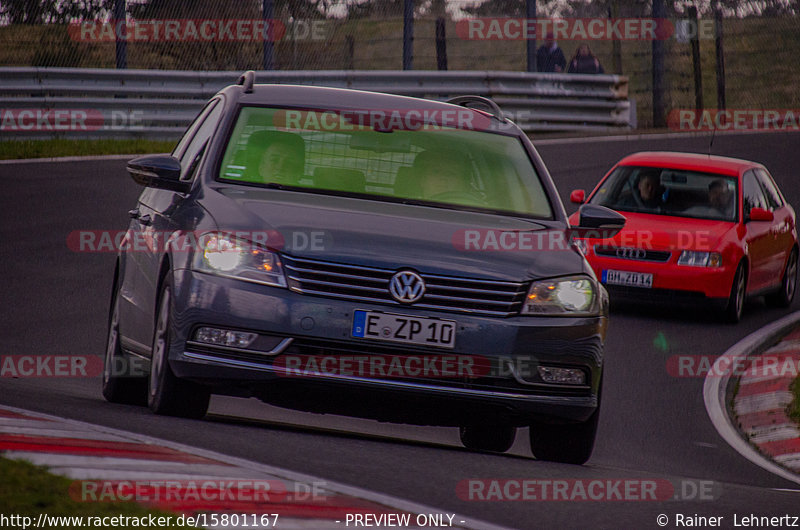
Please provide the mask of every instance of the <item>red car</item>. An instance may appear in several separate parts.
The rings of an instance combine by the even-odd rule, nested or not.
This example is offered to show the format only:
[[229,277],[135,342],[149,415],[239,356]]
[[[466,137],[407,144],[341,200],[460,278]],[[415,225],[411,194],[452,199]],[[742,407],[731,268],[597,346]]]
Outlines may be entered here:
[[[788,306],[794,297],[797,276],[798,250],[795,211],[786,201],[766,168],[759,163],[731,158],[674,152],[641,152],[628,156],[617,163],[586,199],[584,190],[574,190],[569,199],[578,205],[586,202],[611,208],[628,218],[625,227],[611,239],[582,239],[577,244],[610,294],[653,301],[694,303],[706,300],[715,302],[728,321],[739,322],[746,297],[764,295],[771,305]],[[569,220],[577,225],[577,212]]]

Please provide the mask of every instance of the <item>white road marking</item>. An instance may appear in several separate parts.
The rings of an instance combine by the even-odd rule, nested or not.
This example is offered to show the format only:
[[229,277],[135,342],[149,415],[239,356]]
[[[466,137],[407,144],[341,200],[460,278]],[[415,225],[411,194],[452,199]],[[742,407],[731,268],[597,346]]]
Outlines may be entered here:
[[794,424],[784,424],[780,425],[773,425],[756,429],[754,429],[754,433],[750,435],[750,442],[760,445],[764,443],[791,439],[800,437],[800,429]]
[[739,415],[784,408],[792,402],[793,398],[792,392],[788,391],[780,391],[761,394],[757,394],[736,398],[734,402],[734,410]]

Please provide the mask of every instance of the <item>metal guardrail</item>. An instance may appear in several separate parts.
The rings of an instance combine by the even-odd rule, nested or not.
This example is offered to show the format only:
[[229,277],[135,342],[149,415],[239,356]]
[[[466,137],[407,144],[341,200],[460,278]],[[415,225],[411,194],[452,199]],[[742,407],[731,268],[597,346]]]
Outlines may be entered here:
[[[124,137],[177,138],[206,101],[220,89],[236,81],[242,72],[215,72],[14,67],[0,68],[0,138],[25,137]],[[436,99],[466,94],[480,95],[494,99],[506,115],[527,132],[591,130],[618,130],[636,127],[635,104],[628,97],[627,77],[611,75],[550,74],[497,71],[363,71],[263,71],[256,74],[256,83],[297,84],[357,89]],[[57,110],[89,113],[95,120],[90,128],[47,127],[48,120],[53,121],[52,112]],[[49,111],[51,115],[43,120],[42,114]]]

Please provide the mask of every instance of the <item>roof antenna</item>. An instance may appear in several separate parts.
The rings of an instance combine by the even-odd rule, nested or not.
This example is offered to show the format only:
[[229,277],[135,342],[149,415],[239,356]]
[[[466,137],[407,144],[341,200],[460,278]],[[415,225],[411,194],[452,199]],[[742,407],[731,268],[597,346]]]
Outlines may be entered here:
[[255,71],[250,70],[241,75],[237,82],[237,85],[241,85],[243,88],[243,93],[248,94],[253,92],[253,86],[255,82]]
[[715,136],[716,128],[715,126],[712,126],[712,133],[708,148],[708,156],[710,157]]

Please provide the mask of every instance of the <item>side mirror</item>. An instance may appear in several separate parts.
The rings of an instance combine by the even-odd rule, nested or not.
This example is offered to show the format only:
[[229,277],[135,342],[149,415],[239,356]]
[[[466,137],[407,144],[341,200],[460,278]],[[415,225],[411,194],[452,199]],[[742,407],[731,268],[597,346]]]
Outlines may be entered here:
[[623,228],[626,222],[626,218],[618,212],[605,207],[589,204],[583,204],[579,210],[579,225],[569,229],[571,237],[602,239],[612,238]]
[[581,189],[572,190],[570,194],[570,202],[577,204],[583,204],[585,201],[585,191]]
[[770,222],[774,220],[774,216],[773,212],[760,208],[756,207],[751,209],[748,215],[748,221],[757,221]]
[[191,186],[190,182],[180,180],[181,168],[180,162],[173,156],[161,154],[162,155],[147,155],[136,158],[128,162],[127,169],[134,181],[143,186],[169,190],[179,192],[188,192]]

